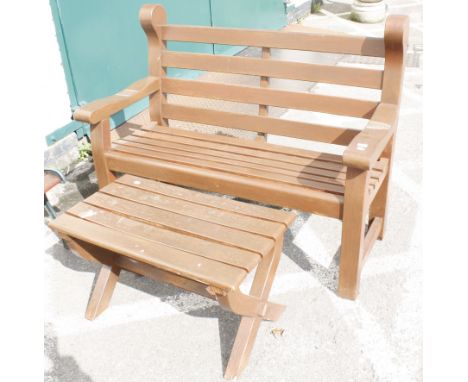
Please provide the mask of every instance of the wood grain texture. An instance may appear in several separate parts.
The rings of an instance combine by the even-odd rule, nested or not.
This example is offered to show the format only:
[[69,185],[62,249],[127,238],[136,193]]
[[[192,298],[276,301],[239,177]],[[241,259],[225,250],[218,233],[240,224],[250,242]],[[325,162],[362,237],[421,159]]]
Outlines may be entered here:
[[226,111],[222,111],[168,103],[162,105],[162,112],[164,116],[169,119],[198,123],[237,129],[242,130],[254,131],[265,134],[272,134],[335,144],[340,145],[348,145],[351,141],[360,131],[352,128],[325,125],[302,122],[266,116],[260,117],[258,116]]
[[163,25],[162,30],[163,40],[212,43],[230,45],[240,45],[310,51],[332,53],[351,54],[368,56],[383,57],[385,52],[383,39],[378,38],[327,33],[307,33],[279,31],[227,28],[195,26],[169,25]]
[[[150,75],[154,76],[160,79],[165,77],[166,73],[165,69],[162,65],[161,61],[162,55],[166,48],[166,45],[162,38],[161,26],[167,22],[167,17],[165,9],[162,5],[144,4],[140,10],[140,23],[146,35],[148,43],[148,68]],[[149,99],[149,107],[150,119],[164,126],[168,126],[168,121],[161,116],[161,104],[166,101],[166,97],[163,91],[161,90],[156,93],[152,94]]]
[[107,308],[113,293],[114,289],[119,277],[121,269],[119,267],[107,265],[102,265],[98,275],[97,280],[91,295],[85,314],[86,319],[93,320],[103,312]]
[[126,174],[115,181],[120,184],[132,185],[134,187],[155,192],[155,193],[165,195],[184,200],[190,200],[194,203],[205,206],[221,208],[226,211],[230,211],[239,214],[282,224],[286,226],[292,223],[297,215],[293,212],[259,206],[255,204],[249,204],[225,197],[221,198],[212,194],[197,192],[184,188],[165,183],[157,182],[147,179],[141,178]]
[[350,67],[336,66],[278,60],[269,58],[267,61],[261,58],[234,56],[211,55],[206,54],[165,51],[162,57],[162,65],[168,67],[202,70],[213,72],[233,73],[277,78],[353,86],[375,89],[382,89],[383,71]]
[[[149,95],[151,123],[110,145],[107,115],[131,101],[131,97],[119,97],[89,105],[76,114],[84,120],[93,120],[91,135],[98,179],[101,189],[115,180],[113,172],[122,172],[194,188],[226,194],[279,206],[299,209],[344,220],[343,230],[344,274],[348,298],[355,298],[359,276],[359,260],[364,248],[371,248],[375,238],[383,239],[388,199],[390,178],[401,94],[408,32],[408,17],[389,14],[386,22],[384,39],[331,33],[324,31],[271,31],[228,28],[168,25],[165,10],[161,5],[144,5],[140,13],[140,20],[148,40],[150,86],[144,81],[133,90]],[[271,57],[271,48],[385,57],[384,71],[276,60]],[[181,199],[170,203],[172,195],[163,192],[157,204],[141,199],[154,190],[115,182],[136,189],[117,196],[111,187],[104,195],[94,207],[105,209],[114,198],[118,198],[120,207],[147,220],[141,224],[154,224],[137,204],[158,210],[158,218],[180,214],[185,202]],[[270,85],[271,78],[320,82],[382,90],[379,101],[332,96],[287,90],[273,89]],[[367,126],[361,132],[352,128],[286,120],[268,116],[270,106],[369,119]],[[218,44],[255,46],[263,49],[261,58],[237,57],[166,51],[167,40]],[[165,67],[172,67],[259,76],[258,87],[167,78]],[[204,98],[259,105],[257,116],[169,103],[166,94]],[[167,128],[168,120],[188,122],[252,131],[260,134],[260,140],[252,141]],[[342,156],[266,143],[264,138],[267,133],[347,146]],[[361,237],[363,229],[353,220],[368,215],[372,226],[371,236]],[[190,219],[199,219],[203,206],[211,206],[205,201],[189,208]],[[239,248],[261,255],[267,246],[257,247],[247,239],[248,248]],[[252,234],[271,240],[265,225],[259,225]],[[236,229],[242,225],[253,229],[248,217],[238,219]],[[236,246],[241,236],[235,234],[229,246]],[[212,224],[220,225],[220,217],[214,213]],[[251,260],[242,271],[248,270],[254,264]],[[219,240],[208,236],[206,230],[204,239]],[[201,225],[208,231],[209,221]]]
[[91,125],[91,140],[93,160],[94,164],[99,187],[101,188],[115,180],[115,175],[110,170],[105,155],[110,149],[110,125],[108,119],[105,119],[95,124]]
[[[199,294],[217,300],[222,307],[241,316],[241,323],[226,373],[229,378],[237,376],[245,366],[252,348],[261,320],[278,320],[286,306],[270,302],[268,298],[281,254],[284,232],[295,217],[294,213],[253,205],[130,175],[123,175],[118,181],[110,184],[78,204],[51,223],[50,227],[66,238],[72,248],[85,258],[102,263],[86,312],[86,318],[93,320],[107,308],[121,269],[137,273]],[[239,286],[249,272],[256,270],[250,294],[240,291]]]
[[148,157],[143,157],[135,155],[111,151],[106,156],[110,168],[114,171],[129,173],[170,183],[216,192],[232,195],[275,205],[298,209],[332,217],[340,218],[342,213],[342,196],[319,191],[309,188],[295,186],[232,174],[167,162]]
[[368,202],[368,192],[366,192],[369,178],[369,172],[353,168],[349,168],[347,172],[346,189],[344,199],[343,224],[341,245],[340,264],[338,293],[341,297],[354,300],[357,296],[359,286],[361,266],[361,261],[363,256],[366,218],[366,206]]
[[[226,368],[224,377],[227,379],[232,379],[239,375],[246,366],[262,319],[256,317],[242,317],[228,364]],[[256,272],[255,277],[250,290],[250,295],[266,300],[270,292],[279,262],[283,245],[283,239],[281,239],[277,246],[269,257],[260,264]]]
[[168,93],[193,97],[197,97],[245,103],[266,105],[303,110],[308,110],[318,112],[362,118],[370,118],[379,102],[364,100],[291,91],[242,85],[230,85],[206,82],[198,80],[189,80],[170,78],[164,78],[162,81],[162,87],[163,91]]
[[[399,16],[395,15],[387,18],[385,29],[385,45],[386,49],[384,70],[385,72],[382,93],[382,102],[390,103],[396,106],[393,111],[386,111],[387,114],[391,114],[392,124],[395,131],[392,138],[387,144],[382,153],[382,157],[388,159],[388,173],[371,206],[369,214],[371,219],[378,217],[382,218],[382,223],[378,237],[381,241],[384,236],[388,204],[388,190],[391,178],[394,146],[397,129],[399,108],[401,100],[405,67],[405,60],[408,42],[409,18],[406,16]],[[391,118],[386,115],[382,117]]]
[[136,82],[125,89],[121,90],[112,96],[94,101],[81,106],[73,114],[73,119],[79,121],[91,124],[99,123],[102,119],[107,119],[112,115],[138,101],[159,91],[160,87],[160,79],[154,76],[150,76]]
[[[140,21],[148,40],[149,76],[113,96],[84,106],[74,113],[75,119],[90,123],[93,154],[100,190],[48,224],[66,239],[70,246],[85,258],[103,264],[85,315],[91,320],[107,308],[121,268],[218,300],[222,307],[242,316],[225,375],[229,379],[237,377],[246,366],[262,319],[278,319],[285,307],[268,300],[281,253],[285,229],[295,219],[293,213],[245,203],[185,188],[180,185],[302,210],[343,220],[338,294],[345,298],[356,299],[362,267],[376,240],[383,237],[390,176],[403,77],[408,25],[407,17],[390,15],[387,20],[384,39],[330,33],[322,31],[294,32],[168,25],[165,10],[161,5],[143,5],[140,14]],[[348,146],[342,156],[270,144],[264,140],[252,141],[167,128],[169,119],[254,131],[263,135],[268,133]],[[281,61],[271,58],[271,48],[385,57],[384,71]],[[377,102],[270,88],[270,78],[278,78],[381,89],[381,100]],[[110,143],[108,116],[149,95],[151,123],[129,136]],[[296,109],[370,119],[361,133],[351,128],[284,120],[268,116],[268,106]],[[262,47],[262,58],[232,57],[166,51],[166,40]],[[259,86],[245,86],[166,78],[166,67],[194,69],[259,76]],[[206,98],[259,105],[258,116],[171,104],[167,102],[166,94]],[[241,293],[239,287],[249,273],[256,270],[250,294]],[[132,174],[116,179],[112,171]]]
[[[281,211],[274,212],[264,207],[256,206],[251,209],[247,204],[233,201],[228,203],[220,197],[204,196],[197,192],[174,186],[164,186],[152,180],[124,175],[118,183],[111,183],[71,209],[50,226],[68,237],[86,242],[98,247],[205,284],[224,289],[234,290],[249,271],[253,270],[265,255],[270,254],[295,214]],[[167,187],[172,191],[179,190],[176,197],[169,195]],[[208,276],[213,272],[212,279]],[[143,183],[145,188],[139,187]]]

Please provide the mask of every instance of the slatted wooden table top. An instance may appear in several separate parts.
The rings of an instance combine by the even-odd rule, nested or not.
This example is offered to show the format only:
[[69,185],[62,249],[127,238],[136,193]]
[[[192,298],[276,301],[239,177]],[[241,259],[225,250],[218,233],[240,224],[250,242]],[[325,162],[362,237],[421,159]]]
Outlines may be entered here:
[[125,175],[73,207],[50,223],[51,228],[70,237],[81,240],[130,258],[205,284],[228,290],[236,289],[249,272],[253,270],[264,256],[269,255],[289,224],[295,219],[295,213],[242,202],[129,175]]

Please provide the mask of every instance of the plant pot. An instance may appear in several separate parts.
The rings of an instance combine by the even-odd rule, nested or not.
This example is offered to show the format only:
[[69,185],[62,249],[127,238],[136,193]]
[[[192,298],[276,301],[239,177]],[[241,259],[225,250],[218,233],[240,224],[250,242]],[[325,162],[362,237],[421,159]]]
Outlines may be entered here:
[[351,7],[351,19],[363,23],[376,23],[381,21],[385,19],[386,13],[386,7],[385,3],[381,0],[355,0]]

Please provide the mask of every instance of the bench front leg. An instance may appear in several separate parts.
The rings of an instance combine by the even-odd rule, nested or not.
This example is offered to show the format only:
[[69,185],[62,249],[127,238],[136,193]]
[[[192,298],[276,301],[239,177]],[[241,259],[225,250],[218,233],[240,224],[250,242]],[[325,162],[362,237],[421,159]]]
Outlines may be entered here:
[[111,144],[109,119],[105,119],[97,123],[91,125],[91,141],[94,164],[99,187],[100,189],[113,182],[116,178],[113,172],[110,171],[108,165],[105,155],[110,150]]
[[367,215],[368,197],[369,171],[348,167],[346,176],[344,202],[342,233],[341,251],[340,260],[338,293],[341,297],[353,300],[357,297],[359,285],[364,249],[365,230]]

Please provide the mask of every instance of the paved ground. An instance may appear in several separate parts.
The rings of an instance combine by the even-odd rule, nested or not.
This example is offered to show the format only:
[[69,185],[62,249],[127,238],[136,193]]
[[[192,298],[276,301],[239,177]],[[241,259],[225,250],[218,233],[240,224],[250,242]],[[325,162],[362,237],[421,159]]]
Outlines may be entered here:
[[[336,297],[337,267],[339,252],[340,222],[302,213],[287,235],[282,259],[272,293],[272,299],[288,305],[284,316],[276,323],[262,323],[249,365],[240,379],[246,381],[422,381],[421,272],[421,225],[420,202],[422,134],[421,102],[422,96],[422,38],[421,1],[388,1],[390,13],[410,13],[412,22],[409,57],[397,143],[390,198],[391,205],[386,240],[376,244],[363,272],[361,294],[355,303]],[[49,229],[45,228],[46,300],[46,381],[76,382],[81,381],[107,382],[112,381],[222,381],[222,376],[239,321],[235,316],[222,310],[211,301],[124,272],[114,294],[110,308],[94,322],[85,321],[83,314],[97,267],[68,252]],[[309,16],[301,25],[381,36],[383,25],[360,25],[346,20],[350,0],[325,5],[321,14]],[[69,177],[70,183],[56,188],[50,199],[63,210],[96,190],[95,179],[91,164],[83,163]],[[380,60],[358,60],[354,58],[326,57],[339,65],[381,66]],[[286,118],[303,119],[307,118],[324,119],[323,115],[286,111]],[[317,85],[310,91],[335,95],[331,86]],[[272,136],[271,141],[292,144],[303,143]],[[285,329],[284,334],[277,338],[270,332],[275,328]],[[374,97],[372,92],[360,96]]]

